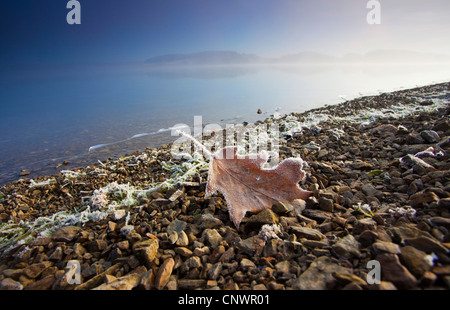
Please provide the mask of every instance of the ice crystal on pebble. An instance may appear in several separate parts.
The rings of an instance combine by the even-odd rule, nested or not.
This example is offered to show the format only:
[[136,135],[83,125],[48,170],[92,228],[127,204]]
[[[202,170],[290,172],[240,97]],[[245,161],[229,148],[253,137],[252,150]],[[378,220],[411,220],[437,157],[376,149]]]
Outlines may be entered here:
[[413,217],[416,215],[416,211],[414,208],[407,206],[406,208],[402,207],[398,207],[394,209],[390,209],[389,211],[393,216],[398,217],[404,216],[409,217]]
[[266,224],[262,226],[258,234],[259,237],[265,241],[266,241],[270,239],[280,239],[277,234],[281,234],[281,229],[279,225],[275,224],[269,225],[270,224]]
[[425,256],[424,258],[425,260],[431,267],[434,266],[434,261],[437,260],[438,260],[438,256],[433,252],[432,253]]
[[36,182],[32,179],[30,179],[30,183],[29,188],[33,188],[38,187],[49,185],[53,183],[56,183],[56,180],[54,179],[50,179],[40,182]]

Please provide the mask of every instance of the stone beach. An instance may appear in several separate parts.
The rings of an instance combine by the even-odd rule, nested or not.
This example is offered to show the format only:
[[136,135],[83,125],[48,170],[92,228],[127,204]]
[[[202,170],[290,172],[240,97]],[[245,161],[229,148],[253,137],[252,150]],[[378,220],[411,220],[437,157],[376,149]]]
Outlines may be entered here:
[[[309,165],[305,167],[306,177],[301,187],[314,192],[304,206],[296,201],[285,203],[279,202],[257,214],[247,213],[238,230],[231,222],[224,197],[218,193],[205,199],[205,191],[208,169],[202,161],[191,161],[189,166],[182,166],[183,159],[175,160],[170,153],[171,145],[132,154],[54,175],[31,179],[23,178],[0,187],[0,289],[5,290],[276,290],[375,290],[450,289],[450,82],[358,98],[340,104],[264,121],[278,123],[284,138],[280,140],[280,159],[299,156]],[[378,261],[381,268],[381,282],[372,284],[369,261]],[[80,282],[73,284],[68,264],[71,260],[80,264]],[[181,170],[185,177],[169,182],[179,175]],[[301,130],[292,126],[295,122],[303,126]]]

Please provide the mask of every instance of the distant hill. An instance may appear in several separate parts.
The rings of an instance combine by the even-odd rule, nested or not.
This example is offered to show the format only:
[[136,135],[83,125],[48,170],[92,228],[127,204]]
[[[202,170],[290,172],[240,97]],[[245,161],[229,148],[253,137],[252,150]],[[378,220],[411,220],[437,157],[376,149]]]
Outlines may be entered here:
[[316,52],[301,52],[287,55],[275,58],[266,58],[253,54],[248,54],[231,51],[208,51],[186,54],[171,54],[158,56],[147,59],[144,63],[159,66],[185,66],[208,65],[234,65],[257,64],[333,64],[356,63],[366,64],[377,63],[397,64],[418,63],[450,63],[450,56],[446,55],[422,53],[412,51],[392,50],[376,50],[364,54],[348,53],[341,57],[336,57]]
[[207,51],[203,52],[187,54],[174,54],[158,56],[146,60],[146,64],[160,64],[183,65],[227,65],[250,64],[259,63],[264,62],[262,58],[256,55],[250,54],[245,54],[232,51]]
[[331,56],[315,52],[299,52],[301,53],[292,54],[280,57],[272,60],[273,63],[335,63],[339,61],[339,59]]

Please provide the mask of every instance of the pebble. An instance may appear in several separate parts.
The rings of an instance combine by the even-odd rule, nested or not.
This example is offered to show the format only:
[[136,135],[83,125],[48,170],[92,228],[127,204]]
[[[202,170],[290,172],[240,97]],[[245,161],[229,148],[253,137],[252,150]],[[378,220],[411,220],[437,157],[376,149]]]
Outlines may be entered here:
[[189,240],[187,234],[183,231],[181,231],[178,235],[178,237],[176,243],[177,246],[187,246],[189,244]]
[[21,283],[10,278],[4,278],[0,283],[0,290],[23,290],[23,286]]
[[405,242],[406,244],[411,245],[418,249],[427,253],[433,253],[431,252],[446,254],[449,250],[438,241],[436,239],[425,236],[420,236],[422,237],[412,238],[406,239]]
[[351,273],[350,269],[341,266],[333,262],[330,258],[325,256],[321,256],[313,261],[307,270],[301,274],[298,278],[294,280],[292,287],[296,290],[323,290],[329,288],[326,286],[334,280],[333,273],[339,272],[342,273]]
[[171,244],[175,244],[178,239],[178,233],[175,231],[171,231],[168,237],[169,240]]
[[420,133],[420,134],[423,139],[428,143],[436,143],[440,141],[440,138],[438,133],[432,130],[425,130]]
[[399,245],[396,244],[391,242],[382,241],[378,241],[374,243],[373,242],[372,246],[375,252],[378,253],[385,253],[396,254],[400,254],[401,252]]
[[337,279],[341,284],[346,285],[352,283],[359,286],[366,286],[367,284],[368,283],[356,275],[349,273],[333,272],[333,277]]
[[21,176],[26,176],[30,174],[31,174],[31,172],[25,169],[22,169],[19,174]]
[[290,204],[288,203],[276,202],[272,207],[272,211],[276,213],[276,214],[283,215],[293,210],[294,207]]
[[256,267],[255,263],[254,263],[250,260],[246,258],[243,258],[240,263],[240,267],[245,270],[252,268],[255,268]]
[[52,235],[52,239],[55,241],[60,242],[68,242],[72,241],[81,229],[80,227],[74,226],[64,226],[55,231]]
[[158,272],[155,278],[155,285],[156,289],[161,290],[166,286],[172,273],[175,263],[174,259],[170,257],[170,258],[166,259],[163,263],[159,268]]
[[333,251],[339,256],[348,259],[353,257],[357,258],[361,256],[360,250],[359,249],[360,245],[358,241],[351,235],[350,234],[342,238],[332,246]]
[[377,225],[377,223],[374,219],[370,218],[366,218],[358,220],[357,220],[355,224],[354,225],[354,232],[355,234],[359,234],[363,232],[364,231],[368,230],[372,231],[376,229]]
[[292,232],[300,238],[305,238],[310,240],[314,240],[318,241],[324,239],[325,237],[321,232],[316,229],[298,226],[294,226],[292,227],[291,228]]
[[443,198],[439,200],[438,205],[439,207],[447,209],[450,209],[450,198]]
[[334,202],[332,199],[328,199],[323,197],[320,197],[318,202],[319,208],[325,211],[332,212],[334,209]]
[[178,282],[178,288],[181,290],[192,290],[197,289],[204,288],[206,284],[206,280],[202,279],[180,279]]
[[36,263],[28,266],[23,270],[23,274],[27,277],[31,279],[34,279],[40,276],[40,274],[52,265],[54,265],[52,263],[48,261],[45,261],[41,263]]
[[250,228],[255,229],[255,227],[259,227],[266,224],[270,225],[278,223],[278,219],[275,213],[270,209],[266,209],[256,214],[251,216],[248,220],[246,224],[246,229]]
[[222,236],[220,235],[216,229],[205,229],[203,233],[203,236],[205,240],[213,249],[217,247],[222,240]]
[[93,289],[94,290],[130,290],[137,286],[140,282],[141,279],[139,274],[130,274],[128,275],[119,278],[117,278],[108,283],[105,283]]
[[191,250],[185,247],[177,247],[174,249],[175,253],[179,254],[184,257],[189,257],[194,253]]
[[159,247],[159,243],[157,239],[148,239],[146,240],[140,241],[133,244],[133,252],[139,257],[146,263],[152,263],[156,256]]
[[417,279],[401,264],[399,259],[397,255],[384,253],[376,255],[376,260],[378,260],[380,264],[382,272],[382,280],[392,282],[397,288],[402,289],[410,289],[417,285]]
[[426,204],[434,203],[438,203],[440,199],[439,198],[434,192],[429,191],[427,192],[421,192],[411,195],[409,199],[413,207],[420,207]]
[[427,255],[426,253],[415,248],[411,246],[405,246],[401,248],[401,253],[399,256],[400,260],[416,278],[420,279],[427,272],[431,269],[431,266],[427,259]]

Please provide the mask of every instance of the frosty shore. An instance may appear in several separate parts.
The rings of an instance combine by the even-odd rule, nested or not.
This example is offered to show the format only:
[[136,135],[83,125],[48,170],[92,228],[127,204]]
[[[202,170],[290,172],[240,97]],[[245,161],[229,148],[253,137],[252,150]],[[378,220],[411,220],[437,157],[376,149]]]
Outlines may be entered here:
[[[21,180],[0,187],[0,289],[9,289],[267,289],[383,289],[450,288],[450,187],[449,178],[450,124],[449,119],[450,83],[434,85],[355,99],[341,104],[267,120],[261,123],[276,122],[281,130],[280,159],[300,156],[308,165],[303,188],[315,193],[307,201],[304,210],[289,203],[278,203],[257,214],[247,213],[237,230],[230,219],[224,198],[219,193],[205,199],[205,182],[208,176],[208,160],[194,154],[190,158],[175,159],[171,156],[170,145],[135,153],[84,168],[63,171],[57,175]],[[78,261],[81,270],[79,283],[72,282],[67,269],[68,261]],[[379,283],[373,283],[368,261],[379,261],[381,269]]]

